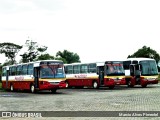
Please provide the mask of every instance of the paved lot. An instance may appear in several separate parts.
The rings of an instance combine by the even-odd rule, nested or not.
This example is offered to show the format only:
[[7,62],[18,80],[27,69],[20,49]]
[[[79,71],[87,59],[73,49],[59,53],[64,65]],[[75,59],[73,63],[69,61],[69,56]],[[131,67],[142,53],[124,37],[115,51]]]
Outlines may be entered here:
[[[95,89],[87,89],[89,88],[81,89],[65,89],[57,90],[57,94],[53,94],[48,91],[42,91],[38,93],[34,94],[26,92],[12,92],[0,91],[0,111],[160,111],[160,84],[158,85],[150,85],[146,88],[142,88],[138,86],[134,88],[128,88],[125,86],[116,87],[115,89],[111,90],[107,88],[101,88],[97,90]],[[129,119],[142,119],[149,120],[155,119],[159,120],[155,116],[153,119],[152,117],[146,118],[140,117],[136,118],[130,117]],[[76,118],[65,118],[66,119],[77,119],[75,120],[84,119],[96,119],[105,119],[100,117],[98,118],[80,118],[74,117]],[[123,117],[120,119],[124,119],[128,120],[128,117]],[[116,118],[104,118],[107,119],[118,119]],[[41,118],[44,119],[52,119],[50,118]],[[58,118],[63,120],[65,119],[63,118]]]

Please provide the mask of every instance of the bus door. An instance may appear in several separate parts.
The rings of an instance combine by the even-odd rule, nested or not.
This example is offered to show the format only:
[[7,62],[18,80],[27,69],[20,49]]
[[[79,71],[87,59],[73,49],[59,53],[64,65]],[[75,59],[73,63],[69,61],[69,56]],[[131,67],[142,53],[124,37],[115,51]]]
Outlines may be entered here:
[[135,79],[136,84],[138,84],[140,81],[140,68],[139,64],[131,64],[130,67],[130,72],[131,76]]
[[130,74],[133,78],[135,75],[135,66],[136,65],[132,64],[130,66]]
[[100,85],[104,85],[104,66],[99,66],[99,75]]
[[34,82],[35,88],[39,88],[39,79],[40,71],[40,67],[34,67]]
[[140,83],[140,76],[141,74],[140,70],[140,66],[141,65],[137,64],[135,66],[135,78],[137,83]]
[[8,88],[8,84],[9,76],[9,67],[7,67],[6,70],[6,90]]

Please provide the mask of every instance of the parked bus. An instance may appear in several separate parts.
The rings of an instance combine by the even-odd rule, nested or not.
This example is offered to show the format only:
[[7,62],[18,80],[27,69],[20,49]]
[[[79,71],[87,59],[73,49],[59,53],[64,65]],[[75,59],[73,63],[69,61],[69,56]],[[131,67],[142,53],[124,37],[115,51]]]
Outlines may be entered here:
[[158,84],[158,70],[156,62],[154,59],[146,58],[129,58],[123,63],[124,65],[126,80],[126,82],[129,87],[134,87],[136,85],[141,85],[143,87],[147,87],[148,84]]
[[2,68],[2,86],[3,88],[11,91],[18,90],[29,90],[33,93],[39,90],[51,90],[51,92],[55,93],[57,89],[62,88],[66,88],[65,78],[64,65],[62,61],[54,60],[42,60],[40,61],[32,62],[19,64],[15,65],[5,66]]
[[[68,87],[75,87],[82,88],[85,86],[89,87],[98,88],[101,86],[105,86],[111,88],[109,89],[113,89],[115,86],[116,85],[124,85],[126,84],[125,79],[125,75],[123,67],[123,61],[121,61],[121,63],[117,61],[107,61],[105,62],[86,63],[79,63],[67,64],[65,65],[66,79],[66,83]],[[110,72],[110,67],[113,67],[115,71]],[[117,69],[117,73],[116,71]]]
[[106,61],[105,64],[106,68],[105,66],[106,71],[105,69],[106,72],[105,77],[107,79],[113,79],[116,86],[117,85],[126,85],[125,74],[125,72],[123,66],[123,61]]

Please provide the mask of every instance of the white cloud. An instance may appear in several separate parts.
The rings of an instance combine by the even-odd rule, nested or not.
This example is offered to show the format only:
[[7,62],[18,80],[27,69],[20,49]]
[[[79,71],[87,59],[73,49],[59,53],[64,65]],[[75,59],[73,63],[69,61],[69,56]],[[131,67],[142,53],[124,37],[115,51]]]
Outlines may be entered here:
[[1,17],[0,22],[0,36],[1,42],[7,41],[10,42],[14,42],[18,44],[23,44],[29,35],[32,40],[33,40],[39,43],[48,46],[48,52],[54,55],[57,51],[66,49],[79,54],[82,62],[93,61],[99,61],[107,59],[125,59],[128,55],[133,53],[143,46],[146,45],[154,49],[160,53],[160,50],[157,42],[160,38],[160,18],[159,14],[160,8],[160,1],[144,0],[133,0],[135,1],[127,0],[61,0],[0,0],[0,13]]

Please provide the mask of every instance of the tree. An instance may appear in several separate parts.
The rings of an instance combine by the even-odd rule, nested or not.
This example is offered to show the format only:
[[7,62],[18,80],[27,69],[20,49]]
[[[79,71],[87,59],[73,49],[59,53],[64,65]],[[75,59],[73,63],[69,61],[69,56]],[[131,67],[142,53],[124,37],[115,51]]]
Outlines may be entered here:
[[2,66],[5,66],[12,65],[12,61],[10,60],[6,60],[3,64]]
[[55,59],[59,59],[63,60],[64,63],[69,63],[80,62],[80,58],[78,54],[76,53],[71,52],[66,50],[62,51],[64,52],[59,51],[56,53],[56,57],[58,57]]
[[45,46],[39,46],[37,42],[33,42],[32,40],[26,40],[25,46],[27,47],[27,52],[26,52],[19,56],[23,57],[22,58],[21,62],[26,63],[26,62],[30,62],[36,60],[37,57],[42,53],[47,50],[47,47]]
[[151,58],[155,59],[157,63],[158,63],[158,62],[160,59],[160,55],[154,50],[149,47],[145,46],[141,47],[143,48],[136,50],[138,51],[133,54],[128,56],[128,58],[135,57],[140,57]]
[[67,62],[65,58],[58,57],[56,58],[55,59],[55,60],[59,60],[63,61],[63,63],[67,64]]
[[9,59],[10,63],[11,64],[12,64],[16,63],[15,58],[19,51],[21,50],[22,46],[12,43],[7,42],[5,43],[0,43],[0,52],[1,54],[5,54],[5,58],[6,57]]
[[36,60],[53,60],[54,58],[54,56],[52,56],[47,53],[46,54],[42,54],[39,56],[38,56]]

